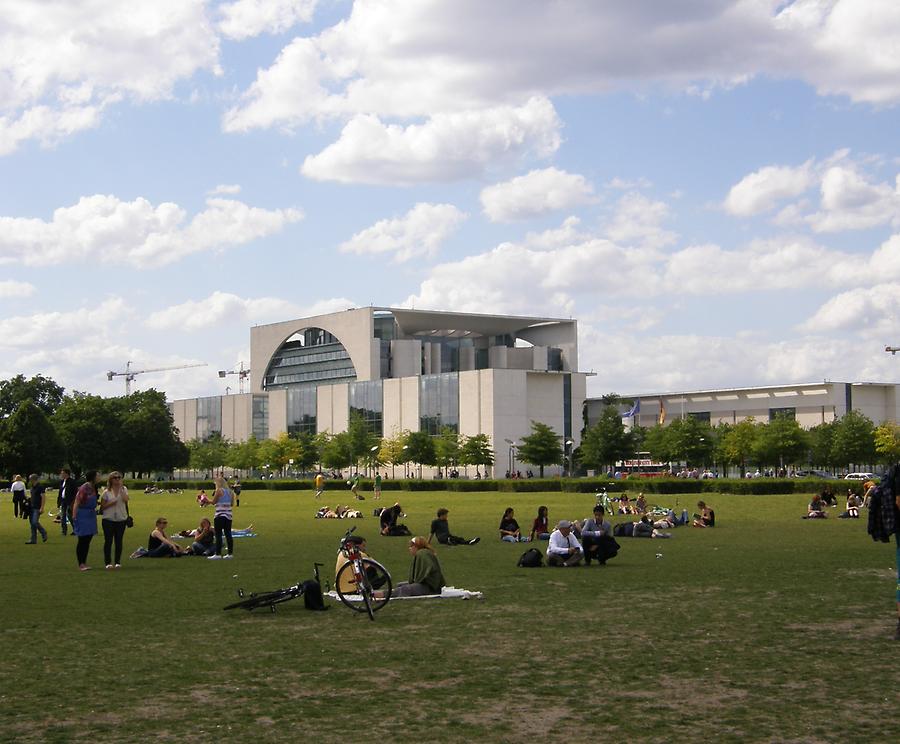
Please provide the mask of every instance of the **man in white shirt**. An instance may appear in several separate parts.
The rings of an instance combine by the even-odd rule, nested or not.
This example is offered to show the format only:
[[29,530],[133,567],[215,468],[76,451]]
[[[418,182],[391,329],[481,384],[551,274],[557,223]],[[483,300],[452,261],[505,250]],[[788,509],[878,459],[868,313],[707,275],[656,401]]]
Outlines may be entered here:
[[583,556],[582,546],[571,532],[572,526],[568,520],[561,520],[556,530],[551,533],[547,553],[547,561],[549,566],[575,566],[581,563]]

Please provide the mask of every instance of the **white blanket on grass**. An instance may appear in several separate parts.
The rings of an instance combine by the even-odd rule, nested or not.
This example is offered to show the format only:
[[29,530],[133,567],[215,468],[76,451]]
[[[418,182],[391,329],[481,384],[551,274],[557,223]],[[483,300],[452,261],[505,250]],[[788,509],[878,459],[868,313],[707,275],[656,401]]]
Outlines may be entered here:
[[[444,586],[440,594],[435,594],[416,596],[404,596],[400,597],[392,596],[391,601],[397,600],[418,599],[444,599],[455,598],[467,600],[470,599],[483,599],[483,593],[479,591],[471,591],[449,586]],[[335,590],[331,590],[324,595],[340,602],[340,598]],[[360,595],[351,594],[344,597],[352,601],[363,601]]]

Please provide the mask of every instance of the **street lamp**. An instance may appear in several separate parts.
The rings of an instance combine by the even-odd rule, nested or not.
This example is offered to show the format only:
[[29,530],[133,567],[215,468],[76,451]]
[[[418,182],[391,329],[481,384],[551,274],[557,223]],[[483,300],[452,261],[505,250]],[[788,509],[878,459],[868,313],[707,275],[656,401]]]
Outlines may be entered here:
[[570,439],[565,441],[566,448],[568,449],[568,476],[573,478],[574,462],[574,441]]
[[375,458],[376,460],[375,454],[379,449],[379,445],[375,445],[370,448],[370,459],[372,468],[374,471],[375,462]]
[[505,439],[509,446],[508,453],[508,471],[509,477],[514,477],[515,453],[518,445],[514,441],[510,439]]
[[409,445],[406,444],[402,446],[405,470],[405,477],[408,481],[409,477],[409,464],[408,455],[405,451],[409,449]]

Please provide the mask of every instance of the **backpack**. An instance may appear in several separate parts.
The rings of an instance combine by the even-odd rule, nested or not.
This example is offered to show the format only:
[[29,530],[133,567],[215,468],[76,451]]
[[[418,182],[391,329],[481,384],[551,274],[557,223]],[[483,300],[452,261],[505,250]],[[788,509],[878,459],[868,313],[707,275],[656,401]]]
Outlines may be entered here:
[[543,563],[543,556],[541,552],[535,548],[530,548],[522,554],[517,564],[518,567],[542,567]]
[[307,610],[321,611],[329,609],[325,605],[322,591],[319,582],[312,580],[307,580],[302,583],[304,604]]

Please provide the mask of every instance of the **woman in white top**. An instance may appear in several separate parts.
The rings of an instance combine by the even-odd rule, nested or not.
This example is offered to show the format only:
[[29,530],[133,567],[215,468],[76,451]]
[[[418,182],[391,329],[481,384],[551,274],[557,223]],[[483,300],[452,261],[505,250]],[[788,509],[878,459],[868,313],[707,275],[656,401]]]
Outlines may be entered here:
[[17,519],[21,515],[24,520],[27,517],[26,512],[26,485],[23,480],[21,475],[16,474],[14,477],[11,487],[14,510],[14,515]]
[[[121,558],[128,511],[127,505],[129,498],[128,491],[122,481],[122,475],[115,471],[108,475],[107,486],[100,497],[100,508],[102,516],[102,526],[104,538],[104,560],[106,569],[121,569]],[[115,559],[113,563],[111,549],[115,543]]]
[[[233,557],[233,547],[232,524],[233,520],[232,507],[234,499],[233,493],[228,487],[224,478],[220,475],[214,478],[216,489],[210,501],[214,506],[215,510],[214,525],[216,546],[214,555],[209,556],[208,559],[228,559]],[[226,555],[222,556],[223,538],[223,532],[228,550]]]

